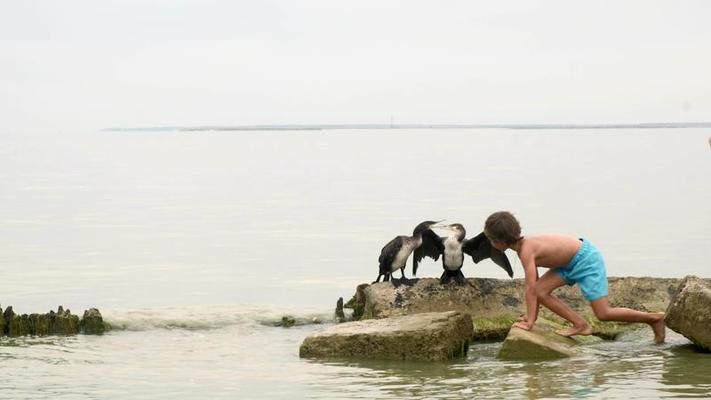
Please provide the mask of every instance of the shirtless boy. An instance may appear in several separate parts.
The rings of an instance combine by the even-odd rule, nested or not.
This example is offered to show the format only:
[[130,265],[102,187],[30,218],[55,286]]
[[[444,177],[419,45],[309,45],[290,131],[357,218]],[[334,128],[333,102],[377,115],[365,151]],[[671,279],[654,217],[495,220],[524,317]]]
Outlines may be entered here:
[[[608,285],[604,262],[600,252],[588,240],[555,234],[521,237],[521,230],[518,220],[509,212],[502,211],[492,214],[486,221],[484,231],[492,246],[502,251],[512,249],[517,253],[525,271],[525,298],[528,312],[514,326],[530,331],[537,319],[539,302],[572,324],[570,328],[555,332],[561,336],[592,335],[592,327],[566,304],[552,294],[553,290],[564,285],[578,284],[585,299],[589,301],[596,317],[602,321],[641,322],[646,323],[653,328],[656,343],[663,343],[665,338],[664,313],[648,313],[625,308],[611,307],[608,302]],[[539,279],[537,267],[550,268]]]

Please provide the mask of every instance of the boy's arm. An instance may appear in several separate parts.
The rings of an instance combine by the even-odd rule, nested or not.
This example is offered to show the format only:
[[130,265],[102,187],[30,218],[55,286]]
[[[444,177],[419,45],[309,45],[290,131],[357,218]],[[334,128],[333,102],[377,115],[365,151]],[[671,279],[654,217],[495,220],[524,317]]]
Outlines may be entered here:
[[538,277],[537,269],[535,263],[535,257],[529,253],[527,254],[521,254],[520,257],[524,270],[525,276],[525,297],[527,309],[526,321],[517,322],[514,326],[527,330],[531,329],[537,319],[538,309],[538,302],[535,287]]

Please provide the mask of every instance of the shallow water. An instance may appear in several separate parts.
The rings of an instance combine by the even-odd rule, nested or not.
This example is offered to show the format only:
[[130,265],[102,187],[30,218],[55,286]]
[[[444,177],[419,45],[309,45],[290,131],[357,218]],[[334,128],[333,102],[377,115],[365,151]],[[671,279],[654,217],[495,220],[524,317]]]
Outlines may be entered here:
[[115,331],[102,336],[88,336],[2,339],[0,345],[1,370],[0,383],[7,398],[269,398],[460,398],[464,397],[489,398],[630,398],[689,397],[708,398],[711,394],[711,354],[695,352],[683,337],[671,334],[668,343],[661,346],[653,345],[651,331],[639,330],[616,342],[604,342],[588,348],[581,356],[565,360],[537,362],[506,362],[495,359],[500,343],[478,343],[472,345],[466,358],[440,363],[354,361],[320,361],[298,359],[298,347],[303,337],[323,327],[318,325],[307,325],[287,329],[257,325],[249,326],[241,324],[215,329],[154,329],[143,331]]
[[[710,277],[711,155],[705,129],[519,130],[324,131],[240,133],[125,133],[53,134],[26,137],[5,132],[0,135],[0,303],[20,313],[46,311],[61,304],[79,314],[87,307],[97,307],[117,329],[100,337],[0,338],[0,392],[7,398],[364,398],[553,397],[630,398],[711,396],[711,356],[691,351],[685,338],[672,335],[668,344],[654,347],[647,329],[618,342],[598,344],[576,359],[551,362],[508,363],[494,359],[499,343],[473,344],[466,359],[447,363],[322,362],[298,359],[298,347],[305,336],[324,327],[311,321],[329,322],[336,298],[351,296],[357,284],[375,279],[380,248],[395,235],[407,233],[422,219],[444,219],[462,223],[475,235],[490,212],[507,208],[517,213],[526,233],[559,231],[589,238],[604,254],[610,276]],[[465,276],[505,278],[505,273],[492,263],[464,264]],[[288,329],[271,326],[286,314],[296,315],[302,325]],[[419,276],[439,276],[439,264],[425,260]],[[510,253],[516,276],[521,277],[520,265]]]

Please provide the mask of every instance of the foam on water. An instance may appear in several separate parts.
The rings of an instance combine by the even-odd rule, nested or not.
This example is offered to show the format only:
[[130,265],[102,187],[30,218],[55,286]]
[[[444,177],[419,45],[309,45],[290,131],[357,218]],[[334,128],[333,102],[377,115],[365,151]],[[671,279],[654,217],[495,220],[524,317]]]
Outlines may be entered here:
[[253,327],[261,325],[266,326],[281,326],[285,317],[293,318],[294,325],[301,325],[318,324],[334,322],[334,312],[310,310],[297,310],[281,307],[249,306],[221,306],[201,306],[152,309],[114,309],[102,311],[103,319],[110,325],[112,330],[144,331],[158,329],[172,329],[201,330],[218,329],[232,326]]

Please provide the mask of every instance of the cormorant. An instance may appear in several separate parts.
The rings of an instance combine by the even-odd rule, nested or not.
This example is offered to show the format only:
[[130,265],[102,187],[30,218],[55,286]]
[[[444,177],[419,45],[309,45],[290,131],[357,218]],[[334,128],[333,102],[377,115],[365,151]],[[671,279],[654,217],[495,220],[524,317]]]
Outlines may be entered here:
[[461,284],[465,283],[465,278],[461,270],[464,260],[464,253],[470,255],[475,263],[487,258],[491,258],[494,262],[505,270],[510,277],[513,277],[513,272],[509,260],[503,252],[494,248],[486,237],[483,232],[473,238],[465,240],[466,231],[462,224],[456,223],[440,227],[450,231],[450,235],[445,238],[440,238],[442,245],[442,261],[444,271],[439,279],[442,284],[448,283],[452,279]]
[[382,275],[384,281],[390,280],[391,274],[400,268],[402,275],[401,282],[405,280],[404,270],[408,257],[414,252],[412,267],[414,276],[416,275],[418,264],[425,256],[432,258],[436,261],[442,252],[442,243],[438,235],[430,229],[442,221],[424,221],[415,227],[412,236],[397,236],[383,247],[379,259],[379,274],[377,278],[373,283],[379,282]]

